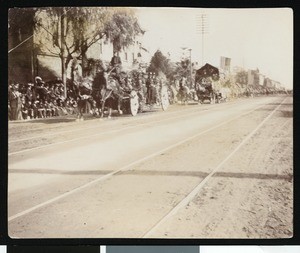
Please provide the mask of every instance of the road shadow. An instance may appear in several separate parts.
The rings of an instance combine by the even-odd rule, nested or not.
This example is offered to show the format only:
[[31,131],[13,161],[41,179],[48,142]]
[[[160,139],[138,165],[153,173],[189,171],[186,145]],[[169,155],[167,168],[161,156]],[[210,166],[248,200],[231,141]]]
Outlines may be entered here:
[[218,172],[214,174],[213,177],[221,177],[240,178],[254,179],[269,180],[269,179],[276,180],[285,180],[290,181],[293,179],[293,175],[289,174],[285,175],[271,174],[253,173],[242,173],[224,172]]
[[[164,171],[142,170],[133,170],[131,171],[122,171],[116,174],[117,175],[132,175],[153,176],[184,176],[199,177],[203,178],[209,175],[210,174],[206,172],[196,171]],[[288,174],[288,175],[269,174],[255,173],[244,173],[224,172],[217,172],[212,176],[215,177],[242,178],[259,179],[266,180],[264,179],[285,180],[290,181],[293,179],[293,175]]]
[[[115,176],[125,175],[146,176],[179,176],[198,177],[203,178],[207,177],[210,173],[198,171],[171,171],[137,170],[131,170],[129,171],[121,171],[115,174]],[[9,173],[30,174],[46,174],[69,175],[104,175],[113,172],[113,170],[92,170],[76,171],[64,170],[42,169],[9,169]],[[272,174],[252,173],[223,172],[216,172],[213,177],[240,178],[268,180],[270,179],[275,180],[285,180],[290,181],[293,179],[293,175],[289,174],[285,175]]]

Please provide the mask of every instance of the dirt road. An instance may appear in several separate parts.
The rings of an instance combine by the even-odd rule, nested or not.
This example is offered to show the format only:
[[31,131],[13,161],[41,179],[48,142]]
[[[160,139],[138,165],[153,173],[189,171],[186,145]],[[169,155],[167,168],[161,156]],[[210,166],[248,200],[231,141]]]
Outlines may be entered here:
[[8,199],[9,235],[14,238],[184,238],[287,238],[293,235],[292,225],[293,215],[293,141],[292,137],[293,117],[293,98],[280,96],[238,100],[222,104],[208,105],[171,106],[169,110],[143,113],[134,118],[125,116],[109,120],[92,119],[77,123],[68,118],[9,124],[9,194]]

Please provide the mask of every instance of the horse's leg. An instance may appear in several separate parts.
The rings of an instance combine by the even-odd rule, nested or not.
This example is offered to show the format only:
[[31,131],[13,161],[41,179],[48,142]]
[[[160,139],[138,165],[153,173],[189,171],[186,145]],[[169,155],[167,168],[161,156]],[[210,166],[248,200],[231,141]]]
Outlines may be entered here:
[[82,107],[81,106],[80,117],[80,121],[83,121],[84,120],[83,115],[84,111],[85,112],[87,104],[85,100]]
[[108,109],[108,117],[110,120],[112,112],[112,108],[110,106]]
[[79,100],[77,106],[77,117],[76,121],[79,121],[80,119],[81,108],[81,104]]
[[101,113],[100,117],[103,118],[104,116],[104,110],[105,104],[105,100],[102,100],[101,105]]
[[123,113],[122,109],[121,111],[121,107],[122,99],[120,98],[118,98],[117,106],[118,112],[121,116]]

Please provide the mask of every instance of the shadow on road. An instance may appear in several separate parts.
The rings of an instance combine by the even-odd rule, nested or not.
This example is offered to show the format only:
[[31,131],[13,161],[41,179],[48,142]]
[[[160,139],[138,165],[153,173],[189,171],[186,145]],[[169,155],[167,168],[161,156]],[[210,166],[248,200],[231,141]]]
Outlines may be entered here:
[[[51,174],[72,175],[104,175],[113,172],[112,170],[90,170],[76,171],[64,170],[42,169],[10,169],[8,173],[18,173],[23,174],[21,173],[32,174]],[[145,171],[139,170],[131,170],[129,171],[121,171],[115,174],[115,176],[120,175],[128,175],[151,176],[184,176],[199,177],[204,178],[210,174],[206,172],[196,171],[163,171],[143,170]],[[246,173],[224,172],[216,172],[212,177],[222,177],[239,178],[262,179],[267,179],[286,180],[290,181],[293,179],[293,175],[288,174],[286,175],[269,174],[255,173]]]
[[[205,172],[191,171],[151,171],[153,170],[142,171],[138,170],[140,171],[125,171],[117,173],[116,175],[133,175],[154,176],[184,176],[201,177],[205,177],[209,175],[210,174]],[[287,175],[268,174],[256,173],[244,173],[224,172],[217,172],[212,176],[215,177],[223,177],[240,178],[265,179],[269,179],[286,180],[291,181],[293,177],[294,176],[289,174]]]

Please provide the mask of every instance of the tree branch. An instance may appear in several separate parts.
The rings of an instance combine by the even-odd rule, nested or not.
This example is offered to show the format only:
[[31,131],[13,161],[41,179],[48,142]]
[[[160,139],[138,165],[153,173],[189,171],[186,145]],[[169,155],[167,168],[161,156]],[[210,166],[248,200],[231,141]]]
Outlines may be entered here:
[[[43,44],[43,45],[47,51],[54,55],[59,56],[60,56],[60,53],[56,52],[54,52],[51,50],[50,50],[49,46],[48,48],[46,44]],[[40,43],[41,45],[41,40]]]

